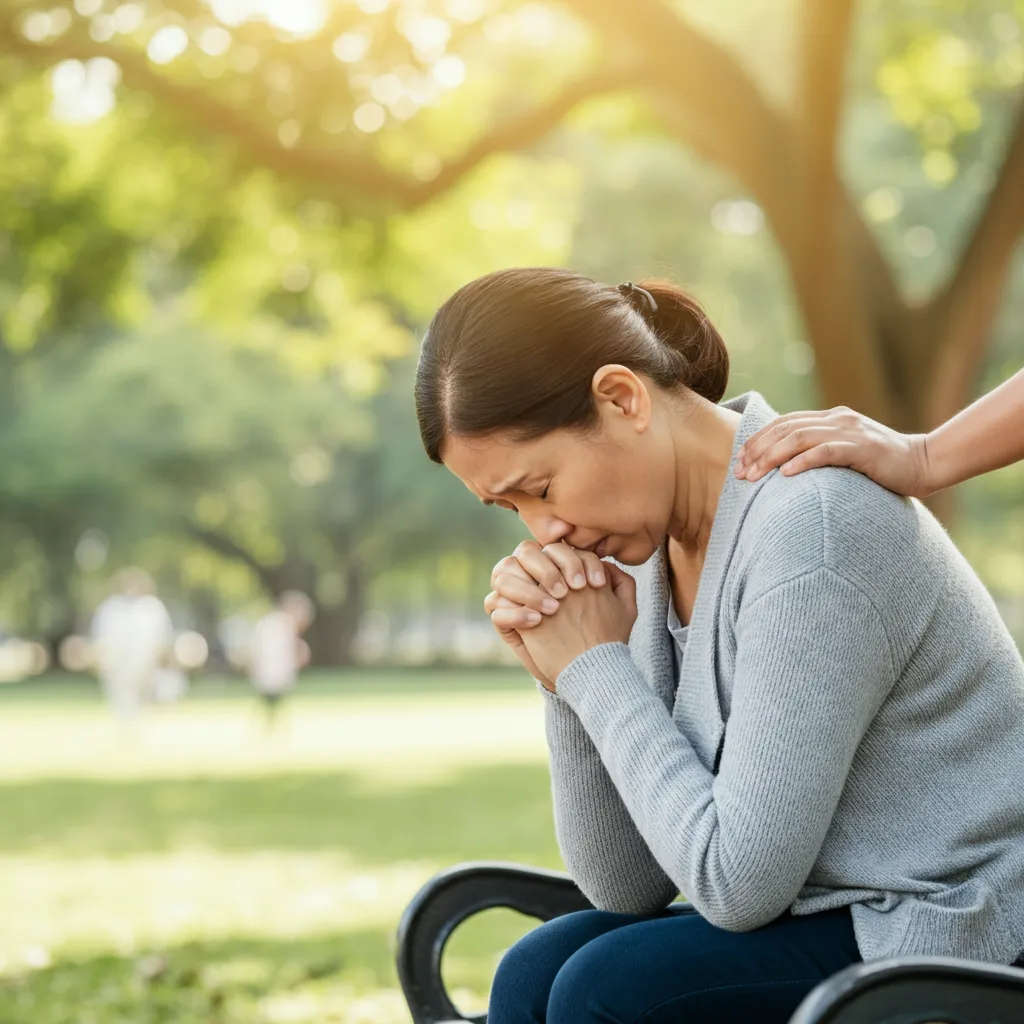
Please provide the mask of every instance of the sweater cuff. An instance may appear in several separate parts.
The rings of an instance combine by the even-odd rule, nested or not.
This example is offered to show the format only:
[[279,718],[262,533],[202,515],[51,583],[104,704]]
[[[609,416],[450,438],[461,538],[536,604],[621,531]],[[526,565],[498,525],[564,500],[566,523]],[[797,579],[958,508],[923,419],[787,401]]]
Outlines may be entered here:
[[547,703],[563,704],[564,702],[558,694],[554,693],[543,684],[539,680],[535,679],[536,688]]
[[597,645],[575,658],[557,677],[556,688],[558,693],[573,709],[584,723],[600,721],[610,712],[627,704],[634,704],[638,694],[650,696],[652,692],[633,661],[628,645],[619,641]]

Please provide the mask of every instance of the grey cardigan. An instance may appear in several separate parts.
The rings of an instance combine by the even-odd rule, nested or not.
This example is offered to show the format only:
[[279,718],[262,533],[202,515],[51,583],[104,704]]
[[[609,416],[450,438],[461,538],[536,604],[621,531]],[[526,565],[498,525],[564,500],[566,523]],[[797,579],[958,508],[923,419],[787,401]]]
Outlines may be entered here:
[[[670,597],[663,551],[632,571],[637,580],[639,614],[628,643],[601,644],[578,657],[557,676],[557,697],[544,692],[557,834],[564,860],[578,885],[598,908],[638,914],[658,911],[683,892],[709,922],[737,932],[761,926],[789,909],[797,916],[849,905],[862,957],[936,953],[1010,964],[1024,949],[1024,667],[989,595],[934,518],[917,502],[897,497],[853,471],[824,468],[787,479],[776,472],[753,484],[728,474],[717,510],[678,678],[666,621]],[[751,393],[726,404],[743,414],[735,447],[775,415],[759,395]]]

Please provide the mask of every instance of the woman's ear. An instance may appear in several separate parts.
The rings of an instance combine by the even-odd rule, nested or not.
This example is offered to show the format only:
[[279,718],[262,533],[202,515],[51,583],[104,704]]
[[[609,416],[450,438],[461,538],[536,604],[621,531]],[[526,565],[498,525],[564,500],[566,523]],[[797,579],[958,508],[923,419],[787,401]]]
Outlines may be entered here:
[[649,392],[643,381],[630,368],[617,364],[607,364],[596,371],[592,379],[592,393],[601,419],[607,417],[620,425],[627,425],[638,433],[643,433],[650,423],[651,411],[651,401]]

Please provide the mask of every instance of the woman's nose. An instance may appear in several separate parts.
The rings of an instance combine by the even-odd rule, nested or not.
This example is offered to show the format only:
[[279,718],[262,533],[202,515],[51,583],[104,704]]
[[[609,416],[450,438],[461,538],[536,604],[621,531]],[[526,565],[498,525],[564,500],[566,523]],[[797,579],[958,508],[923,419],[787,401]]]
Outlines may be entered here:
[[573,529],[572,525],[562,520],[549,515],[521,513],[523,520],[535,540],[542,546],[555,543],[564,539],[572,533]]

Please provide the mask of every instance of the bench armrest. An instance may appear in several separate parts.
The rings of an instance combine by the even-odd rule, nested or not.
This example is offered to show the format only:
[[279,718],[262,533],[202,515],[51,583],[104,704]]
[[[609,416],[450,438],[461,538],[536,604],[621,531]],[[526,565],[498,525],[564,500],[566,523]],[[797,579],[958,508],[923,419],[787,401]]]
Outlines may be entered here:
[[437,875],[423,886],[406,909],[399,924],[397,940],[397,967],[399,979],[415,1024],[440,1024],[444,1022],[468,1020],[484,1024],[486,1014],[467,1018],[460,1014],[450,1000],[441,975],[441,963],[444,947],[456,927],[469,917],[484,910],[497,907],[509,908],[544,922],[571,912],[591,908],[591,904],[567,874],[500,862],[478,862],[458,865]]
[[790,1020],[790,1024],[977,1024],[1017,1024],[1024,1021],[1024,970],[953,958],[937,957],[907,957],[856,964],[837,973],[810,992]]

